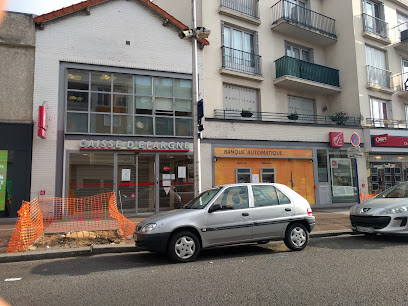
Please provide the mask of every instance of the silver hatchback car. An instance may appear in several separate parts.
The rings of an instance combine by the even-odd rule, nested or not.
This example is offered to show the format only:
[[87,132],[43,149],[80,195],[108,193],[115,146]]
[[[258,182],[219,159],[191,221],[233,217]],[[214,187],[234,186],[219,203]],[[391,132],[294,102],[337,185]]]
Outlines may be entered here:
[[297,251],[304,249],[308,243],[309,233],[314,229],[315,219],[308,201],[285,185],[262,183],[252,184],[236,184],[213,187],[203,192],[187,204],[182,209],[165,212],[149,217],[136,226],[134,237],[136,246],[152,251],[167,253],[170,258],[177,262],[183,262],[194,261],[201,249],[224,245],[253,242],[266,243],[270,240],[283,239],[289,249]]

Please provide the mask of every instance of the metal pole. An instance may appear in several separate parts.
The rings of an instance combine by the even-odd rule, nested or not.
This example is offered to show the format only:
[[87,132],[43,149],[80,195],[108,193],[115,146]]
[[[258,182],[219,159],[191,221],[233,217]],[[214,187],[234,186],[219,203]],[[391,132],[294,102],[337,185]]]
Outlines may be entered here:
[[196,1],[192,0],[192,27],[194,34],[192,41],[193,44],[192,49],[192,61],[193,93],[192,101],[193,111],[192,110],[193,118],[193,140],[194,162],[194,192],[196,197],[201,191],[201,178],[200,155],[200,138],[198,132],[197,104],[199,99],[198,90],[198,74],[197,51],[197,40],[198,38],[196,32]]

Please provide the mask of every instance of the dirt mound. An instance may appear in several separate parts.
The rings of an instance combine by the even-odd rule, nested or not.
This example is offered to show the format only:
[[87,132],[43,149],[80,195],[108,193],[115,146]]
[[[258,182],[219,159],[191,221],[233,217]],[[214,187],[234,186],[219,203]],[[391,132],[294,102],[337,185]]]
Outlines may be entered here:
[[80,247],[96,245],[111,244],[118,244],[124,242],[131,239],[131,237],[121,238],[115,230],[109,231],[96,231],[88,232],[90,231],[72,232],[64,234],[43,234],[27,249],[28,251],[33,250],[48,248],[71,247]]

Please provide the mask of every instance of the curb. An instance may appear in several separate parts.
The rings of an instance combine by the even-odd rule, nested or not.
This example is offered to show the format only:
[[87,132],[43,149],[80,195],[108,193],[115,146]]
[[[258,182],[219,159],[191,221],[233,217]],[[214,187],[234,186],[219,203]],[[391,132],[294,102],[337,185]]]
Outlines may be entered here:
[[[7,263],[38,260],[49,259],[56,259],[61,258],[76,257],[120,253],[133,253],[145,251],[131,244],[126,245],[98,245],[87,247],[83,247],[72,249],[50,249],[42,251],[34,251],[15,253],[0,254],[0,263]],[[332,231],[310,233],[310,238],[314,238],[331,237],[345,235],[359,235],[360,233],[353,232],[352,230],[335,230]]]

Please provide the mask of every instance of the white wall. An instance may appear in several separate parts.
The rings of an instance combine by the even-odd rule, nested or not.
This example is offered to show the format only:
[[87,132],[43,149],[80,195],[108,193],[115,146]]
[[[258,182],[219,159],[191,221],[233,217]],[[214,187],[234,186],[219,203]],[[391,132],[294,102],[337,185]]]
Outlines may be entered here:
[[[57,122],[58,106],[65,104],[59,102],[59,70],[61,62],[69,62],[172,72],[192,74],[192,53],[190,40],[181,40],[175,27],[169,23],[163,27],[163,18],[139,2],[134,1],[116,0],[91,7],[89,17],[84,10],[44,24],[44,29],[36,32],[35,80],[34,87],[34,110],[45,102],[48,113],[48,120],[47,139],[43,140],[38,137],[35,130],[33,145],[33,165],[31,191],[31,198],[37,197],[40,190],[46,190],[46,196],[55,196],[57,137]],[[36,127],[38,114],[34,112],[33,117]],[[199,53],[199,65],[201,68],[201,58]],[[126,41],[130,41],[130,45],[126,45]],[[204,86],[200,85],[200,91]]]

